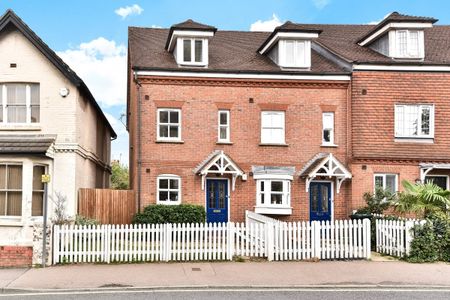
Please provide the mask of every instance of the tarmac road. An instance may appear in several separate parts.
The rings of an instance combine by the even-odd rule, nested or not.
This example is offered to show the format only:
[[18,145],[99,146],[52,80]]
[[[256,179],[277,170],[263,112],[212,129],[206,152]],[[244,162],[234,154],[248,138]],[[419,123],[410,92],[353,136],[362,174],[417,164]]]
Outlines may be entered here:
[[103,291],[99,290],[78,292],[20,293],[10,294],[0,294],[0,299],[28,299],[65,299],[69,300],[86,299],[111,300],[122,299],[150,299],[167,300],[171,299],[176,300],[196,299],[200,300],[223,299],[252,299],[271,300],[275,299],[322,300],[334,299],[341,300],[382,300],[380,299],[410,300],[421,299],[446,300],[450,299],[450,289],[419,289],[397,288],[298,288],[289,289],[287,288],[277,289],[258,289],[255,288],[251,289],[169,289],[132,290],[124,289],[120,289]]

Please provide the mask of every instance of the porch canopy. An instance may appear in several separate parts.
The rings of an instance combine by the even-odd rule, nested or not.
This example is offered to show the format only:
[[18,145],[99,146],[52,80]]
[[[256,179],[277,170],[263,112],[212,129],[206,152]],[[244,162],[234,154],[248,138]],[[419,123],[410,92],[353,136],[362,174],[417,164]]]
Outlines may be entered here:
[[235,183],[238,176],[243,176],[244,172],[232,159],[221,150],[215,150],[201,163],[194,169],[194,173],[200,175],[202,178],[202,191],[205,187],[205,180],[208,175],[221,175],[230,174],[232,178],[232,190],[234,191],[235,187]]
[[56,135],[20,135],[9,134],[5,135],[0,135],[0,154],[41,154],[45,155],[49,149],[51,145],[55,142]]
[[341,185],[345,179],[350,179],[352,176],[349,170],[335,157],[330,153],[318,153],[309,161],[305,165],[299,173],[299,176],[306,179],[306,192],[308,192],[311,181],[318,177],[326,177],[335,179],[336,183],[336,193],[339,193]]
[[421,163],[419,164],[420,172],[420,179],[423,184],[425,182],[425,178],[429,172],[435,169],[446,170],[450,170],[450,163]]

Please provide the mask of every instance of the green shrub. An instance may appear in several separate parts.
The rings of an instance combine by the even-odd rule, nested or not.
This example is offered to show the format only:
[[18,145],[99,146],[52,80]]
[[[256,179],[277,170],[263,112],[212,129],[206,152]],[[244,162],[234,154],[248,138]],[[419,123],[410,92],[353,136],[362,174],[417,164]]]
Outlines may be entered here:
[[80,215],[76,215],[75,221],[75,225],[100,225],[100,223],[98,220],[87,217]]
[[206,218],[205,207],[198,205],[180,204],[182,205],[150,205],[144,208],[143,212],[136,214],[133,219],[133,224],[144,224],[185,223],[204,223]]
[[444,212],[433,212],[427,214],[427,223],[422,226],[416,226],[414,239],[411,243],[411,249],[407,260],[411,262],[430,262],[439,260],[442,261],[450,261],[450,219]]

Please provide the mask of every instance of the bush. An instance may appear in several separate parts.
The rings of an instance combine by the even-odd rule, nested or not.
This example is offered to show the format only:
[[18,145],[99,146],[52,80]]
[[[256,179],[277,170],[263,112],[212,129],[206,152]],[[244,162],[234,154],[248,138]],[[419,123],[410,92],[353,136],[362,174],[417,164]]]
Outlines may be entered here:
[[444,212],[435,212],[427,214],[427,222],[424,226],[415,226],[415,236],[411,244],[411,249],[407,260],[411,262],[431,262],[439,260],[450,262],[450,219]]
[[186,223],[204,223],[206,219],[205,207],[198,205],[180,204],[182,205],[150,205],[144,208],[143,213],[138,213],[134,216],[133,221],[134,224],[145,224]]
[[98,220],[90,218],[80,215],[76,215],[75,221],[75,225],[100,225],[100,222]]
[[357,210],[356,214],[381,214],[390,207],[396,196],[395,193],[391,193],[390,191],[382,189],[377,187],[374,193],[366,192],[363,196],[366,203],[366,206]]

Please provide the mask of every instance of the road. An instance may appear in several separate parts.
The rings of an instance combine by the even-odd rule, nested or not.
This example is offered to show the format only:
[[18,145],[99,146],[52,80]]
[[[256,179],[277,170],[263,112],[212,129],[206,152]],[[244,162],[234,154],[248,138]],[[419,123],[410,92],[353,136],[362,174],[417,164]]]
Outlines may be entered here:
[[38,300],[47,299],[63,299],[67,300],[90,299],[106,300],[125,299],[134,299],[138,300],[142,299],[175,300],[197,299],[199,300],[224,299],[228,300],[235,299],[281,300],[286,299],[311,300],[326,300],[330,299],[345,300],[382,300],[380,299],[410,300],[421,299],[446,300],[450,299],[450,289],[414,289],[374,288],[367,288],[363,289],[355,288],[304,288],[302,289],[294,288],[292,289],[210,289],[188,290],[113,290],[107,291],[63,292],[0,294],[0,299],[12,299],[16,300],[23,299],[29,300],[34,299]]

